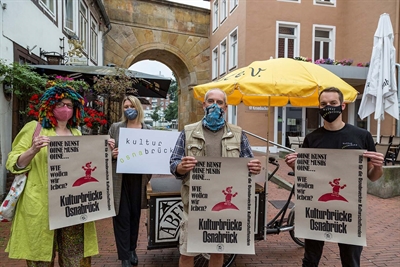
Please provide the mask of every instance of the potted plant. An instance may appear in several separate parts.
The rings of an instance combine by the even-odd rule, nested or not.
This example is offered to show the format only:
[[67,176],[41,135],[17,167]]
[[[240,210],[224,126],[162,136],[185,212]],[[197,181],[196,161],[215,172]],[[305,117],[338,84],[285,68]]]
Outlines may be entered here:
[[30,66],[26,65],[22,65],[18,63],[7,64],[5,61],[0,59],[0,81],[3,85],[3,92],[8,100],[13,96],[23,101],[27,100],[34,94],[42,92],[46,83],[47,79],[45,76],[42,76],[32,70]]

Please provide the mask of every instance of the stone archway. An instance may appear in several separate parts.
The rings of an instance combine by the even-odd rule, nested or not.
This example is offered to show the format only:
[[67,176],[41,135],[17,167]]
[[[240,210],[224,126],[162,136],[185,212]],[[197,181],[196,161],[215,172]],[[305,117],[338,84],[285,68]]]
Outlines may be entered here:
[[179,88],[179,130],[186,124],[199,120],[203,113],[198,101],[193,98],[192,86],[210,81],[209,23],[210,10],[198,8],[161,0],[134,1],[130,0],[105,0],[105,5],[112,24],[112,29],[104,38],[104,63],[113,63],[118,66],[126,68],[141,60],[156,60],[166,65],[175,73]]

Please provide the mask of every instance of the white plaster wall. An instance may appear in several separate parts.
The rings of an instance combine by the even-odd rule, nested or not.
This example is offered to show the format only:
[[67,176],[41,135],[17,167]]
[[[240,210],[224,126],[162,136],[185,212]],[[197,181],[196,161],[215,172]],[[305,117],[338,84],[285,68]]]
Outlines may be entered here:
[[2,91],[3,86],[0,82],[1,91],[0,89],[0,159],[1,157],[0,166],[0,198],[5,193],[5,189],[7,172],[5,168],[6,160],[7,160],[7,156],[11,149],[11,135],[12,113],[12,102],[6,100]]
[[[65,37],[64,45],[66,53],[69,49],[68,40],[62,32],[62,1],[58,0],[58,20],[56,25],[46,16],[38,8],[31,0],[0,0],[0,58],[10,63],[14,61],[13,43],[16,43],[25,48],[29,47],[31,49],[36,46],[30,53],[40,56],[40,48],[48,52],[60,52],[60,42],[59,38]],[[7,173],[5,166],[8,154],[11,149],[12,104],[4,98],[3,87],[0,82],[0,159],[0,201],[5,191],[6,177]],[[98,32],[98,38],[99,48],[98,65],[103,65],[103,47],[102,32]]]
[[[53,23],[29,0],[20,0],[18,1],[8,0],[1,1],[7,5],[6,9],[2,10],[3,20],[4,22],[2,26],[3,30],[2,33],[4,38],[11,40],[25,48],[29,45],[30,49],[36,45],[35,49],[32,50],[32,53],[39,56],[39,52],[40,48],[46,51],[53,51],[60,52],[60,43],[59,38],[64,37],[61,26],[62,25],[61,18],[61,1],[59,1],[58,8],[59,19],[58,21],[59,27]],[[12,54],[12,45],[9,50]],[[67,42],[65,42],[67,47]]]
[[[5,193],[6,180],[7,172],[5,166],[8,154],[11,149],[11,135],[12,113],[12,102],[7,101],[4,96],[3,89],[3,85],[0,81],[0,201],[2,197]],[[12,42],[4,37],[1,33],[0,38],[0,59],[5,60],[8,62],[12,62],[13,53],[12,46]],[[0,1],[0,28],[2,34],[5,25],[5,20],[3,15],[4,11],[1,7],[4,1]]]

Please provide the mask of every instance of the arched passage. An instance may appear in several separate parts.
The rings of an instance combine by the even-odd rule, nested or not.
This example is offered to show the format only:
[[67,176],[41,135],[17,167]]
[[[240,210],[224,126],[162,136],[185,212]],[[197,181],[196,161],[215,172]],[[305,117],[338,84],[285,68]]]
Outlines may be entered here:
[[160,0],[144,1],[121,0],[117,1],[106,0],[105,5],[112,24],[112,30],[105,36],[104,51],[104,63],[113,63],[121,67],[127,68],[140,60],[156,60],[166,65],[175,73],[179,88],[179,129],[182,129],[184,125],[197,120],[202,116],[202,111],[198,101],[194,100],[191,88],[195,85],[209,81],[210,74],[209,57],[209,10]]
[[180,52],[173,53],[166,49],[162,50],[158,49],[153,49],[146,47],[140,51],[133,51],[132,56],[133,61],[129,62],[129,58],[124,67],[128,67],[139,61],[144,60],[156,60],[166,65],[173,71],[176,76],[177,82],[179,86],[179,114],[178,118],[179,120],[179,125],[184,125],[183,123],[193,121],[197,119],[196,110],[192,108],[197,106],[197,101],[190,97],[192,93],[190,89],[192,86],[197,84],[197,77],[193,71],[193,67],[189,62],[185,62],[182,58],[177,56]]

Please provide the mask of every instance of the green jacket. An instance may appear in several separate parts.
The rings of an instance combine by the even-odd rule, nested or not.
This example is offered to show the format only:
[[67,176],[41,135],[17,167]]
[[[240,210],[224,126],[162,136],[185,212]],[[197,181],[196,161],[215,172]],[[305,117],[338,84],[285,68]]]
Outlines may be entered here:
[[[16,137],[12,145],[12,150],[8,156],[6,167],[9,171],[15,174],[23,173],[29,170],[27,181],[23,193],[18,201],[15,216],[12,222],[11,233],[6,250],[9,254],[9,258],[24,259],[35,261],[51,261],[53,251],[54,239],[54,230],[49,230],[48,188],[48,175],[47,152],[46,148],[40,150],[27,167],[21,170],[16,169],[15,165],[20,155],[31,147],[33,134],[37,124],[36,120],[26,124]],[[94,222],[89,222],[84,224],[84,256],[86,257],[98,254],[98,247],[96,231]],[[46,136],[56,136],[55,129],[48,129],[42,128],[40,134]],[[81,135],[78,129],[72,129],[73,135]]]

